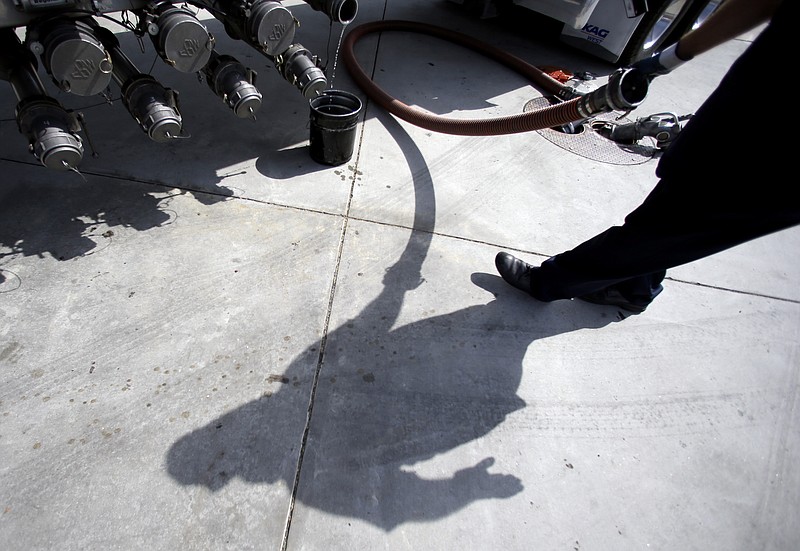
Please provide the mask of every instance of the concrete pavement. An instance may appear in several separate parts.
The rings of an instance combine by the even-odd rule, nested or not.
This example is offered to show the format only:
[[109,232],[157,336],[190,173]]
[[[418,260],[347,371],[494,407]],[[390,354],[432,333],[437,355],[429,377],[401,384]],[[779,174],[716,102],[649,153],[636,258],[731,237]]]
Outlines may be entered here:
[[[316,164],[308,154],[308,103],[254,52],[230,39],[212,18],[218,48],[258,70],[264,104],[255,122],[239,120],[197,79],[155,62],[153,75],[179,91],[188,139],[168,144],[151,143],[121,106],[60,94],[57,99],[85,114],[99,157],[84,156],[80,176],[39,167],[17,131],[10,87],[0,87],[0,544],[3,550],[441,549],[446,550],[796,549],[800,543],[798,361],[800,229],[787,230],[671,271],[661,297],[641,316],[575,301],[540,304],[504,283],[494,271],[493,256],[504,249],[536,263],[622,221],[655,184],[655,159],[645,156],[619,163],[599,160],[542,131],[486,138],[437,134],[400,121],[368,101],[339,63],[331,84],[361,95],[365,103],[353,159],[337,168]],[[446,116],[481,118],[519,112],[541,92],[497,63],[431,37],[388,32],[360,40],[356,54],[382,87],[406,103]],[[570,48],[472,16],[451,2],[424,0],[361,1],[354,25],[380,19],[419,20],[469,33],[535,63],[608,74],[613,67]],[[630,118],[659,112],[692,113],[753,37],[741,37],[656,80],[646,101]],[[299,1],[286,3],[302,23],[296,38],[312,52],[332,56],[341,28]],[[149,69],[154,57],[150,49],[134,59]],[[134,37],[122,35],[123,48],[138,55]]]

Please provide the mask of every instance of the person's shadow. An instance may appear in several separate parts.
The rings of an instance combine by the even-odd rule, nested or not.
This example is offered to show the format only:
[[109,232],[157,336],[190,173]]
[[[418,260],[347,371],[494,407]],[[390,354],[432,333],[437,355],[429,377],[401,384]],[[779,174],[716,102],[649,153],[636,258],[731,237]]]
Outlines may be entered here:
[[[396,121],[386,114],[382,120],[401,147],[414,175],[415,199],[415,228],[399,260],[386,271],[383,291],[363,310],[299,355],[282,376],[280,391],[245,404],[174,442],[167,455],[167,471],[182,485],[202,485],[217,492],[236,476],[250,483],[284,483],[301,503],[328,513],[365,520],[388,531],[406,522],[436,520],[481,499],[507,498],[523,490],[522,481],[514,475],[488,472],[494,461],[490,453],[473,465],[437,478],[415,473],[415,465],[488,434],[526,404],[517,394],[527,349],[534,340],[586,327],[602,327],[614,320],[601,312],[570,301],[549,305],[537,303],[492,274],[472,274],[472,281],[496,297],[483,304],[427,318],[395,328],[405,294],[421,284],[421,267],[430,246],[435,217],[435,197],[430,174],[421,153]],[[317,365],[312,377],[308,367],[315,356]],[[436,285],[465,285],[464,281],[448,281]],[[299,390],[311,387],[310,397]],[[535,363],[529,358],[526,365],[529,370]],[[310,422],[304,434],[307,416]]]

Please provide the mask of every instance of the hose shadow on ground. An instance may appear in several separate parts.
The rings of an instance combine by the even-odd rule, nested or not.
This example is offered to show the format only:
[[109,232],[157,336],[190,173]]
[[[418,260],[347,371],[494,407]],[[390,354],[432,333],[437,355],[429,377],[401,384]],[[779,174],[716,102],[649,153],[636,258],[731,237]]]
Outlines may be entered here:
[[[178,439],[166,453],[167,472],[180,484],[203,486],[218,493],[235,477],[253,484],[284,484],[291,492],[295,487],[298,453],[300,474],[295,498],[305,506],[348,518],[360,519],[388,531],[406,522],[435,520],[451,514],[478,500],[510,498],[523,490],[523,481],[512,473],[491,472],[495,459],[490,453],[438,479],[415,473],[415,465],[489,434],[527,403],[517,394],[528,349],[533,341],[587,327],[598,328],[615,321],[609,316],[567,301],[547,306],[534,302],[491,274],[474,274],[471,281],[493,295],[491,301],[394,328],[406,294],[423,284],[421,270],[432,242],[436,212],[433,184],[426,162],[411,138],[393,118],[383,113],[380,117],[399,146],[412,171],[415,194],[414,229],[399,259],[385,270],[383,291],[359,312],[296,357],[282,377],[286,381],[307,379],[309,355],[317,355],[318,378],[310,396],[313,406],[307,442],[303,442],[300,434],[289,434],[290,416],[306,413],[296,405],[309,399],[287,383],[272,395],[248,402]],[[529,359],[525,364],[528,371],[536,362]]]

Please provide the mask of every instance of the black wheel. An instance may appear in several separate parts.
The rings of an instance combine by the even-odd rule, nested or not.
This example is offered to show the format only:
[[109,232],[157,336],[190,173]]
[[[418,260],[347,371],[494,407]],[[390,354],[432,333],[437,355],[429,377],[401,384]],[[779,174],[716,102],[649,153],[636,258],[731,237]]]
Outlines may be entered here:
[[675,42],[688,31],[701,25],[709,15],[721,5],[724,0],[649,0],[650,8],[644,15],[625,48],[617,63],[620,66],[627,66],[638,60],[651,56],[662,48]]

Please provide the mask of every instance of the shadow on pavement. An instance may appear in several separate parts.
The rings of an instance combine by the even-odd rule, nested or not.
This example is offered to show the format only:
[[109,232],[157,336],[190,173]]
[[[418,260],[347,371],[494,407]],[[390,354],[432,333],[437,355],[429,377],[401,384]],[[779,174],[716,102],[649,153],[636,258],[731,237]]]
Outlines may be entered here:
[[523,489],[522,481],[514,475],[488,472],[495,460],[490,456],[441,478],[426,478],[414,472],[414,465],[481,437],[500,426],[507,416],[527,405],[517,394],[526,353],[532,341],[582,328],[607,326],[612,320],[568,302],[548,307],[527,298],[495,276],[475,273],[472,281],[495,295],[495,300],[451,313],[430,317],[393,329],[406,293],[422,284],[421,269],[432,240],[436,210],[433,184],[423,156],[398,123],[386,114],[383,121],[400,146],[412,171],[415,190],[415,228],[399,260],[386,271],[383,291],[356,316],[347,321],[298,356],[282,376],[285,383],[304,379],[309,354],[318,354],[318,374],[311,392],[312,414],[307,440],[288,431],[300,394],[287,383],[276,393],[250,402],[189,433],[173,444],[167,455],[167,471],[182,485],[201,485],[218,492],[235,478],[258,484],[283,482],[291,490],[297,484],[296,499],[305,505],[337,515],[365,520],[388,531],[408,521],[429,521],[446,516],[476,500],[511,497]]
[[[169,197],[157,197],[148,193],[148,185],[117,181],[111,183],[94,177],[88,183],[75,175],[74,179],[67,179],[61,173],[59,177],[44,181],[17,181],[9,184],[0,202],[0,247],[9,249],[7,253],[0,253],[0,257],[20,254],[43,257],[46,253],[59,260],[68,260],[102,250],[117,226],[144,231],[174,222],[175,213],[168,210]],[[225,195],[197,194],[199,201],[209,205],[226,199]],[[157,187],[157,191],[179,195],[187,192]],[[37,167],[31,171],[46,171]]]

